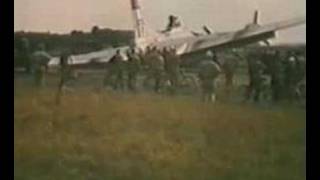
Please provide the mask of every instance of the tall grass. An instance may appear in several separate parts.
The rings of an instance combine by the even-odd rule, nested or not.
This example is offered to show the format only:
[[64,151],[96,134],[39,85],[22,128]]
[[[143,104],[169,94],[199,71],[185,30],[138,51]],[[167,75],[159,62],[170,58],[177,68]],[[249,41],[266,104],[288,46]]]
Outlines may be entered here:
[[294,108],[284,107],[265,109],[243,104],[242,105],[229,103],[205,104],[188,97],[158,96],[148,94],[124,95],[108,92],[93,92],[82,90],[64,96],[62,104],[58,107],[54,105],[54,90],[21,89],[16,91],[14,110],[14,137],[15,143],[14,152],[15,180],[21,180],[65,180],[111,179],[122,180],[133,179],[186,180],[239,179],[254,180],[273,179],[286,180],[305,179],[305,112]]

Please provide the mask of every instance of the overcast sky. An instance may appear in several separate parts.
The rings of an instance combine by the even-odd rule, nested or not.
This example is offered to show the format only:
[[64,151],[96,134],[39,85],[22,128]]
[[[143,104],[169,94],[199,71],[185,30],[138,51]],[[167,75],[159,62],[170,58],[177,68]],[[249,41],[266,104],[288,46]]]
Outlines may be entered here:
[[[179,16],[184,25],[193,30],[200,30],[201,26],[205,24],[215,31],[229,31],[241,28],[246,24],[252,21],[253,16],[253,12],[256,8],[260,10],[260,20],[261,24],[299,16],[306,16],[306,0],[140,0],[142,3],[144,16],[148,26],[153,29],[163,29],[166,23],[168,14],[174,14]],[[67,33],[74,29],[88,31],[95,25],[117,29],[132,29],[132,18],[130,8],[130,0],[14,0],[14,30],[37,31],[46,31],[63,33]],[[276,42],[280,43],[293,42],[306,42],[306,24],[298,27],[283,31],[278,34],[278,38]]]

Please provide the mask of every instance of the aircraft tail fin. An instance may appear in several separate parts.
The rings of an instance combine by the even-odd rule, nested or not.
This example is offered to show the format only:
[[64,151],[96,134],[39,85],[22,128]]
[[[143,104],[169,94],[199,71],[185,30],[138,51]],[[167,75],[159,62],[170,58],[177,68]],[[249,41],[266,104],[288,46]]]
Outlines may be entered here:
[[141,11],[140,1],[138,0],[130,0],[131,2],[131,9],[133,14],[135,30],[135,40],[142,38],[146,35],[145,34],[144,20],[142,16]]

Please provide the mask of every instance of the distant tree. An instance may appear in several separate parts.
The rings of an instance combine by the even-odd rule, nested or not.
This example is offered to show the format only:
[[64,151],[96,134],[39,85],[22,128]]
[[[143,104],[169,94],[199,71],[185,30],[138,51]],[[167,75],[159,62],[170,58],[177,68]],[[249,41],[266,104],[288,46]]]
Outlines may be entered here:
[[71,31],[70,35],[71,33],[71,36],[73,36],[77,34],[77,30],[72,30],[74,31]]
[[74,30],[73,31],[72,30],[70,34],[72,35],[70,36],[82,35],[84,33],[82,31]]
[[133,35],[132,31],[114,30],[107,28],[103,28],[96,26],[92,28],[92,32],[85,32],[78,30],[74,30],[69,33],[63,34],[59,34],[47,32],[24,32],[20,31],[14,32],[14,47],[17,51],[15,53],[18,61],[21,67],[25,62],[25,58],[19,58],[21,57],[25,57],[32,52],[36,50],[37,46],[42,43],[46,44],[46,50],[51,53],[51,52],[58,55],[61,51],[68,50],[76,50],[80,53],[86,53],[98,50],[105,48],[119,46],[124,44],[128,44]]
[[97,26],[93,26],[91,32],[93,34],[97,34],[99,32],[100,28]]

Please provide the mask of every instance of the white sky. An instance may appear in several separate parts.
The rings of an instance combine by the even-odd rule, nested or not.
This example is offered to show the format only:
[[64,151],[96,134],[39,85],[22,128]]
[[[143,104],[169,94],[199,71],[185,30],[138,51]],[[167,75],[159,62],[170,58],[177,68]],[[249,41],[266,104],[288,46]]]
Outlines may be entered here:
[[[205,24],[215,31],[229,31],[241,28],[246,24],[252,21],[253,16],[253,12],[256,8],[260,10],[260,20],[261,24],[299,16],[306,16],[306,0],[141,0],[145,19],[151,29],[163,29],[166,23],[168,14],[173,14],[178,15],[185,25],[191,29],[196,30],[200,30],[201,26]],[[80,30],[88,31],[95,25],[117,29],[132,29],[132,20],[130,8],[130,0],[14,0],[14,30],[39,31],[46,31],[64,33],[75,29]],[[278,35],[276,42],[280,43],[293,42],[306,42],[306,24],[289,30],[281,31]]]

